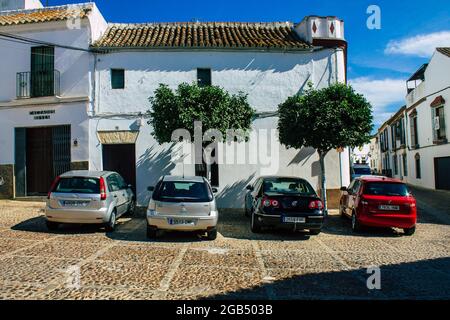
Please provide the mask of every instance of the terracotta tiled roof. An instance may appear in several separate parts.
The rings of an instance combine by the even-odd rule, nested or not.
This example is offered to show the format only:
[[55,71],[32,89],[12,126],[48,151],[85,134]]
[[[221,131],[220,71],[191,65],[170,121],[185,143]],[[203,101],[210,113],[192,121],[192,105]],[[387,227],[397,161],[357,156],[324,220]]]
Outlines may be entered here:
[[23,10],[5,11],[0,13],[0,26],[15,25],[31,23],[35,23],[66,20],[76,18],[86,18],[92,8],[92,3],[85,3],[87,4],[74,5],[70,5],[37,9]]
[[437,48],[437,51],[449,57],[450,57],[450,47],[440,47],[442,48]]
[[281,23],[258,23],[210,22],[206,23],[200,22],[194,22],[190,23],[162,23],[140,24],[111,24],[101,39],[94,44],[94,47],[117,48],[231,48],[269,48],[292,49],[307,49],[311,46],[300,39],[294,30],[292,23],[287,22]]

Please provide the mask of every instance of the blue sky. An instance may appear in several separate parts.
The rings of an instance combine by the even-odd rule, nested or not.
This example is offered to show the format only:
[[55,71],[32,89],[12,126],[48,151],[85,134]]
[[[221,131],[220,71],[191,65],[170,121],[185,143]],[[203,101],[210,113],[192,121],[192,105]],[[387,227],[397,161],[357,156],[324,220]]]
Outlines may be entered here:
[[[365,94],[374,107],[375,124],[378,125],[387,119],[391,113],[403,105],[406,92],[405,81],[412,73],[429,60],[435,46],[450,46],[450,6],[447,0],[428,0],[424,6],[424,1],[416,0],[403,1],[351,0],[342,1],[318,0],[303,0],[279,1],[260,0],[256,1],[244,0],[213,1],[203,0],[177,1],[173,0],[95,0],[97,5],[109,22],[148,22],[171,21],[246,21],[250,22],[267,21],[288,21],[299,22],[305,15],[335,15],[345,20],[345,37],[349,44],[349,67],[348,72],[350,83],[360,92]],[[381,30],[369,30],[365,24],[369,16],[366,12],[369,5],[378,5],[381,10]],[[82,0],[48,0],[49,5],[56,5],[82,2]]]

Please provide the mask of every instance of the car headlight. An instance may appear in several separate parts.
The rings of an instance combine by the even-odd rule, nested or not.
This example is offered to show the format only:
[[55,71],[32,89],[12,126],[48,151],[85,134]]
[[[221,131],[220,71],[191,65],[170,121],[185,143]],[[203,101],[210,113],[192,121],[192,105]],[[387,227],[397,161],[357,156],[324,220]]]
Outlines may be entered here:
[[152,209],[148,209],[147,212],[147,216],[156,216],[157,214],[156,210]]

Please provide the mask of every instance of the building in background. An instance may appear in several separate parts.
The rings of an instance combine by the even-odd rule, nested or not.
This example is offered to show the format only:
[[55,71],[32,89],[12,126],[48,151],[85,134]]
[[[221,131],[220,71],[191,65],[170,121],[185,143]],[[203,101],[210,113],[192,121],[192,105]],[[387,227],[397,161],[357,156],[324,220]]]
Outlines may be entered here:
[[[4,147],[0,156],[0,176],[5,178],[0,190],[1,197],[19,197],[45,194],[53,178],[64,171],[76,168],[117,171],[135,186],[138,204],[146,205],[150,195],[146,188],[163,175],[199,174],[195,165],[185,165],[173,162],[174,145],[159,145],[151,135],[152,130],[145,115],[151,106],[148,100],[161,82],[175,88],[182,82],[217,85],[232,93],[245,92],[259,116],[253,123],[254,132],[267,132],[264,139],[245,143],[246,160],[250,158],[250,145],[257,143],[276,163],[219,164],[211,173],[211,182],[219,188],[218,203],[223,208],[242,207],[245,187],[261,174],[263,167],[275,166],[274,174],[301,176],[308,179],[318,190],[320,170],[318,156],[314,149],[288,150],[271,142],[271,131],[277,128],[277,106],[288,97],[302,92],[309,81],[318,89],[339,82],[346,82],[346,47],[343,21],[335,17],[308,16],[296,24],[288,22],[260,23],[182,23],[108,24],[93,3],[43,8],[38,1],[24,1],[20,7],[10,6],[0,13],[0,30],[3,34],[0,48],[2,85],[0,89],[0,142]],[[327,180],[331,205],[337,205],[341,187],[350,184],[349,149],[330,152],[326,158]]]
[[450,112],[449,108],[450,92],[450,48],[437,48],[434,53],[429,63],[422,66],[408,79],[407,84],[406,106],[401,108],[387,121],[379,129],[377,135],[379,142],[379,152],[381,156],[381,166],[383,174],[401,179],[410,184],[431,189],[450,190],[450,146],[448,139],[450,133],[447,125],[450,121]]

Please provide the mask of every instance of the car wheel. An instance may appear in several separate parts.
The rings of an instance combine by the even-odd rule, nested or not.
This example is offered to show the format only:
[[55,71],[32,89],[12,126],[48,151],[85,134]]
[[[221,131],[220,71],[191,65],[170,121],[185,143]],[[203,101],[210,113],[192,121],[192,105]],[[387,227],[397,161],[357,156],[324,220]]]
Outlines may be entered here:
[[352,229],[355,233],[356,232],[361,230],[361,227],[360,222],[359,222],[355,212],[353,210],[352,217],[352,221],[351,219],[352,225]]
[[46,221],[46,225],[48,230],[53,231],[57,230],[59,226],[59,223],[48,221]]
[[319,235],[321,233],[321,229],[311,229],[313,230],[309,230],[309,234],[312,235]]
[[254,233],[260,233],[261,231],[261,227],[256,217],[256,214],[253,212],[252,211],[251,218],[251,231]]
[[214,229],[208,230],[207,233],[207,239],[210,240],[215,240],[217,237],[217,230],[215,227]]
[[115,210],[111,213],[110,220],[105,226],[106,232],[113,232],[115,230],[116,222],[116,212]]
[[411,228],[405,228],[404,230],[404,234],[408,236],[410,236],[414,234],[416,230],[416,227],[415,226]]
[[157,235],[158,229],[154,227],[149,227],[151,226],[147,225],[146,234],[147,232],[147,238],[152,239],[156,239],[157,237]]
[[127,213],[130,216],[134,215],[136,207],[136,203],[134,199],[130,202],[129,207]]

